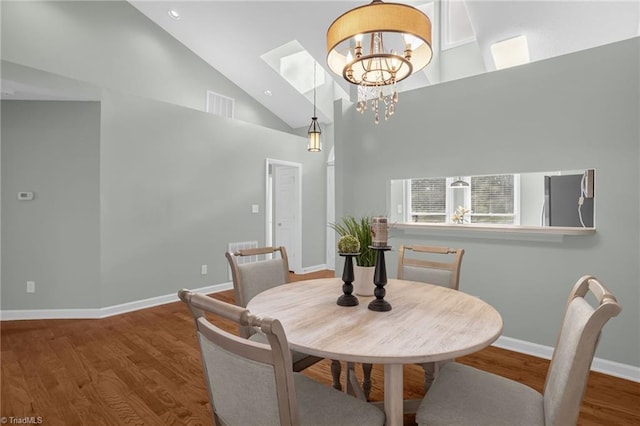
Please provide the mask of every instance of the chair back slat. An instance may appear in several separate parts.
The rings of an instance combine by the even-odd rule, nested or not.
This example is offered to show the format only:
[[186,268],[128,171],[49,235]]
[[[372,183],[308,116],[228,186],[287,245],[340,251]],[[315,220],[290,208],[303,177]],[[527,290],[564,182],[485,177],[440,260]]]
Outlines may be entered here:
[[238,265],[237,286],[239,293],[239,305],[245,307],[249,301],[258,294],[273,287],[288,283],[288,272],[285,274],[281,259],[267,260]]
[[[464,253],[464,249],[457,249],[445,247],[413,245],[400,245],[398,252],[398,270],[397,275],[398,279],[402,279],[429,283],[447,287],[458,290],[459,283],[461,263]],[[428,259],[425,257],[432,255],[450,259],[450,262],[445,261]],[[413,252],[419,254],[415,257],[408,257],[406,252]]]
[[[289,271],[288,258],[285,247],[281,246],[279,247],[264,247],[241,250],[234,252],[226,252],[225,255],[231,268],[236,302],[240,306],[245,307],[252,297],[264,290],[280,284],[289,283]],[[241,264],[237,261],[240,257],[266,255],[279,253],[279,257],[272,259],[266,259],[248,263]]]
[[446,270],[434,268],[434,269],[423,267],[407,266],[405,265],[403,269],[403,278],[404,280],[428,283],[445,287],[451,287],[452,275],[451,270]]
[[[236,252],[226,252],[225,255],[229,263],[232,273],[235,300],[236,304],[242,307],[246,307],[249,301],[256,295],[267,289],[283,284],[289,283],[289,270],[288,259],[285,247],[282,246],[278,247],[263,247],[240,250]],[[238,262],[238,258],[248,256],[273,255],[277,257],[242,264]],[[249,327],[240,325],[240,336],[247,338],[252,335],[254,331]]]
[[406,251],[410,251],[428,253],[432,253],[447,254],[454,253],[458,250],[445,247],[435,246],[413,245],[407,245],[403,247]]
[[[544,408],[546,424],[551,425],[575,424],[577,420],[586,387],[591,365],[602,328],[610,318],[618,315],[622,309],[614,297],[605,286],[592,276],[584,276],[578,280],[569,296],[565,309],[564,317],[558,337],[544,387]],[[593,308],[584,298],[590,290],[599,304]]]
[[255,256],[271,254],[277,252],[281,252],[281,247],[260,247],[256,248],[252,248],[239,250],[233,253],[237,256]]
[[447,270],[451,271],[452,267],[451,262],[441,262],[425,260],[421,260],[412,258],[405,257],[403,261],[403,266],[411,266],[435,269]]

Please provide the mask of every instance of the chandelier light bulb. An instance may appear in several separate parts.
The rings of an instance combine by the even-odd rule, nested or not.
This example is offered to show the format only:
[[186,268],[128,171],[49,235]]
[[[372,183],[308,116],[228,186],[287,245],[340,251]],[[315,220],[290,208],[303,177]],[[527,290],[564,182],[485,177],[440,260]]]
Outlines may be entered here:
[[[396,58],[392,58],[391,61],[392,71],[393,71],[397,70],[400,64],[400,61]],[[392,53],[393,55],[393,52]]]
[[409,47],[413,49],[420,47],[423,43],[421,39],[410,34],[405,33],[404,36],[405,44]]

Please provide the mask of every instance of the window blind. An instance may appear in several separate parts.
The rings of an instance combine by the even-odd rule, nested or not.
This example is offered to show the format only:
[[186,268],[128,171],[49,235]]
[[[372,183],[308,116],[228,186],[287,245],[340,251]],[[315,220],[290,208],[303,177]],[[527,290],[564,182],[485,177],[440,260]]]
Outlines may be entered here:
[[514,209],[514,175],[510,174],[500,175],[473,176],[470,183],[471,197],[472,222],[507,223],[513,223]]
[[410,208],[411,219],[415,222],[446,222],[446,178],[425,178],[421,179],[411,179],[411,210]]

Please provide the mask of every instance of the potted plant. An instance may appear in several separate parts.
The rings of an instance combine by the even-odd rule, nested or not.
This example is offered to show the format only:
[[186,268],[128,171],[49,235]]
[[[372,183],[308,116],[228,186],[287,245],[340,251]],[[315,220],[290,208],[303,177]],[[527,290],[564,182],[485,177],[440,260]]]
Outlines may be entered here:
[[368,296],[373,295],[374,286],[373,281],[376,254],[374,250],[368,247],[372,246],[371,217],[365,216],[358,218],[351,216],[346,216],[338,223],[333,223],[329,225],[333,229],[342,237],[346,235],[352,235],[359,241],[360,247],[360,254],[355,257],[356,261],[354,268],[354,292],[358,295]]
[[338,252],[342,254],[360,253],[360,244],[358,239],[354,236],[350,234],[341,236],[338,242]]
[[451,217],[451,220],[453,223],[460,224],[468,223],[469,222],[466,218],[466,215],[473,212],[471,210],[466,208],[462,206],[458,206],[458,207],[455,212]]

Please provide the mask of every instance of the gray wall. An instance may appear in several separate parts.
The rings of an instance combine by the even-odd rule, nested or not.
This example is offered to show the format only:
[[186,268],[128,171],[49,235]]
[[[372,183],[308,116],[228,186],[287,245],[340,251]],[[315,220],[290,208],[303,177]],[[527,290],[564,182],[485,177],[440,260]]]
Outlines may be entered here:
[[[306,152],[306,140],[300,137],[167,104],[110,92],[103,96],[100,162],[101,202],[101,273],[103,305],[108,306],[127,301],[171,293],[182,287],[194,288],[228,281],[225,254],[228,242],[257,240],[264,245],[265,227],[265,158],[302,163],[302,177],[303,229],[302,264],[307,267],[324,263],[324,221],[325,173],[323,157]],[[200,276],[200,264],[209,265],[209,275]],[[251,214],[251,204],[260,204],[260,214]]]
[[[1,105],[2,121],[2,308],[90,308],[100,306],[99,269],[99,212],[100,202],[99,179],[99,162],[100,104],[95,102],[65,102],[3,101]],[[20,191],[31,191],[35,193],[34,201],[19,201],[16,194]],[[36,294],[26,294],[27,280],[36,282]]]
[[236,119],[284,131],[291,131],[290,127],[234,84],[125,1],[49,1],[45,2],[1,1],[1,51],[3,60],[57,74],[101,87],[117,90],[204,111],[207,89],[235,99]]
[[[93,119],[81,121],[90,109],[81,114],[65,113],[72,103],[54,102],[47,110],[38,111],[40,103],[3,102],[2,121],[2,230],[2,309],[44,309],[101,307],[173,293],[180,287],[200,287],[229,281],[224,255],[228,242],[255,239],[264,244],[265,157],[303,163],[303,218],[302,267],[325,264],[325,156],[307,153],[305,139],[291,134],[293,130],[126,2],[2,2],[2,63],[12,80],[55,91],[72,88],[70,96],[97,96]],[[56,198],[35,217],[12,212],[16,191],[28,189],[34,175],[46,182],[45,194]],[[207,88],[236,99],[236,120],[227,120],[202,112]],[[73,135],[91,125],[94,136],[90,145],[77,148],[64,138],[52,139],[42,127],[49,122]],[[93,148],[93,165],[83,170],[73,162],[86,157]],[[93,185],[87,199],[76,199],[77,189]],[[36,293],[28,296],[25,291],[26,280],[36,280]],[[78,208],[77,203],[92,200],[92,209]],[[261,205],[260,214],[250,214],[251,203]],[[201,264],[209,265],[209,275],[200,275]],[[29,164],[42,165],[41,170],[30,173]],[[71,225],[84,228],[67,237]],[[74,185],[67,186],[69,175],[75,175]],[[38,149],[31,150],[25,139]],[[30,250],[39,256],[34,261]]]
[[[303,217],[302,265],[306,267],[325,264],[325,156],[307,153],[304,138],[246,123],[222,118],[182,107],[105,90],[102,103],[70,102],[2,101],[2,206],[2,309],[49,309],[102,307],[174,293],[181,287],[197,288],[229,281],[224,253],[229,242],[255,240],[264,245],[265,227],[265,158],[302,163],[302,209]],[[17,202],[17,191],[35,191],[36,199],[31,202]],[[36,281],[36,294],[25,293],[27,279]],[[251,214],[251,204],[260,204],[260,214]],[[201,264],[208,264],[209,275],[200,275]]]
[[[640,366],[639,293],[639,191],[637,186],[618,184],[622,182],[639,182],[639,59],[640,43],[638,38],[528,65],[451,82],[401,94],[394,118],[375,126],[370,114],[359,115],[351,108],[337,109],[335,126],[337,184],[341,191],[337,203],[337,213],[363,214],[387,211],[387,181],[400,178],[596,168],[597,234],[588,236],[566,236],[560,241],[527,239],[509,240],[484,234],[463,233],[415,234],[393,231],[392,246],[412,242],[464,247],[466,251],[460,285],[462,290],[481,297],[499,310],[504,320],[504,335],[549,346],[554,345],[566,298],[573,283],[584,274],[595,274],[608,285],[624,306],[623,313],[606,326],[597,355],[610,360]],[[393,252],[388,255],[388,270],[393,274],[397,259]],[[392,301],[393,290],[389,289],[387,294]]]

